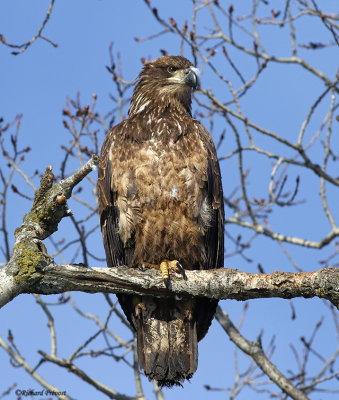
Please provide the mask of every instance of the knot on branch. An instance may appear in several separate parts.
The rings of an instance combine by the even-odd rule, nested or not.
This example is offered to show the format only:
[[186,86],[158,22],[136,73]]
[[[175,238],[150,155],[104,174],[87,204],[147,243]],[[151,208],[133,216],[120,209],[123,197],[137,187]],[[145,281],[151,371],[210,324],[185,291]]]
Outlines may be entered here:
[[[70,214],[67,208],[66,197],[63,191],[60,187],[60,182],[53,185],[55,178],[54,174],[52,172],[52,166],[48,166],[40,181],[40,187],[35,194],[33,206],[30,212],[24,216],[24,224],[21,228],[33,231],[36,238],[40,239],[44,239],[53,233],[58,230],[58,225],[62,218]],[[58,201],[59,197],[65,198],[63,202]]]
[[24,216],[24,225],[16,231],[16,234],[24,230],[33,232],[33,237],[43,240],[58,230],[58,225],[62,218],[69,216],[73,213],[67,208],[67,200],[71,197],[73,188],[90,172],[95,168],[99,161],[98,155],[93,155],[91,159],[71,176],[53,185],[55,177],[52,171],[52,166],[48,166],[41,179],[40,187],[35,194],[33,206],[30,212]]

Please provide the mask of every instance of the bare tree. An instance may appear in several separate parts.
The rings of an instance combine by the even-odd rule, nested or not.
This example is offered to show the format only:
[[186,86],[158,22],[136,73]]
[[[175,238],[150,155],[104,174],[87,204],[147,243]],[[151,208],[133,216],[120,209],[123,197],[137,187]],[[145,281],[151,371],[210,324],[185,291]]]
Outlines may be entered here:
[[[175,295],[247,300],[258,298],[323,298],[322,311],[313,329],[300,337],[296,334],[290,348],[294,366],[273,360],[277,345],[274,337],[265,346],[260,328],[265,318],[265,305],[257,319],[259,333],[255,342],[245,338],[243,331],[250,302],[245,302],[238,326],[231,320],[222,303],[218,309],[216,319],[234,345],[234,381],[231,385],[203,383],[202,396],[211,391],[224,391],[230,399],[259,396],[282,399],[303,399],[334,398],[338,396],[339,360],[339,293],[337,201],[338,175],[338,138],[335,134],[338,122],[338,87],[339,72],[334,58],[327,74],[318,59],[310,56],[322,52],[334,54],[339,43],[339,15],[321,10],[321,2],[301,0],[283,2],[275,9],[265,0],[224,6],[221,1],[192,0],[192,17],[182,22],[180,15],[165,15],[148,0],[143,0],[152,18],[158,22],[159,30],[148,37],[136,38],[137,42],[154,41],[168,36],[180,53],[193,60],[204,72],[202,85],[196,96],[195,112],[214,135],[225,180],[226,232],[227,249],[224,270],[187,272],[187,282],[173,274],[171,291],[167,290],[156,271],[143,272],[125,267],[109,270],[95,267],[104,263],[103,251],[94,244],[93,237],[100,236],[95,195],[96,177],[89,173],[95,168],[104,134],[124,117],[134,83],[125,79],[120,58],[110,47],[110,64],[107,68],[113,80],[112,111],[106,115],[96,110],[96,94],[88,105],[83,105],[79,96],[73,100],[67,99],[63,114],[63,122],[70,139],[58,170],[48,166],[43,174],[25,172],[24,161],[31,149],[19,140],[21,115],[9,122],[0,121],[0,144],[4,161],[0,167],[1,251],[4,261],[0,270],[0,303],[2,307],[21,293],[32,293],[49,326],[50,352],[37,348],[38,360],[27,361],[24,348],[17,343],[15,333],[9,329],[7,337],[0,337],[0,345],[13,366],[22,368],[46,390],[62,399],[71,398],[74,394],[52,381],[50,371],[67,371],[107,397],[117,399],[145,399],[146,381],[138,369],[133,334],[111,293],[135,293],[166,297]],[[258,116],[251,112],[255,92],[259,93],[263,109],[271,100],[271,96],[279,96],[279,84],[288,85],[289,76],[295,73],[315,88],[313,98],[305,98],[300,108],[301,126],[286,125],[284,111],[274,126],[268,126],[263,113]],[[98,359],[102,363],[121,365],[134,378],[135,388],[126,387],[123,391],[109,386],[82,367],[84,359]],[[88,325],[87,336],[78,341],[66,357],[60,349],[65,338],[61,327],[57,329],[53,315],[56,309],[70,309]],[[26,213],[22,225],[16,229],[14,248],[10,246],[7,209],[11,196],[21,196]],[[74,292],[101,293],[101,313],[89,312],[85,300],[76,296]],[[267,265],[259,252],[252,253],[257,246],[276,246],[275,265]],[[326,334],[331,349],[324,355],[318,347],[317,339],[325,325],[331,327]],[[41,35],[55,4],[53,0],[36,37],[17,48],[24,52]],[[300,40],[298,34],[305,23],[312,23],[315,36]],[[11,394],[24,395],[15,383],[9,382],[0,398]],[[312,265],[299,261],[315,248],[319,252]],[[262,91],[262,82],[273,80],[270,96]],[[276,272],[284,258],[293,272]],[[153,382],[154,398],[163,399],[166,395]],[[301,318],[290,300],[292,321]],[[75,205],[72,212],[66,203],[71,197]],[[40,188],[34,186],[35,178],[40,175]],[[40,294],[56,294],[60,296],[42,298]],[[22,180],[20,186],[13,183],[16,176]],[[321,220],[321,230],[311,219]],[[245,362],[240,362],[242,352],[248,356]],[[290,95],[297,96],[299,88],[295,87]],[[289,131],[282,130],[279,125],[288,126]],[[250,268],[251,273],[238,271]],[[259,273],[253,272],[255,262]],[[9,45],[1,36],[2,44]],[[43,242],[46,238],[49,251]],[[64,227],[68,219],[67,233]]]

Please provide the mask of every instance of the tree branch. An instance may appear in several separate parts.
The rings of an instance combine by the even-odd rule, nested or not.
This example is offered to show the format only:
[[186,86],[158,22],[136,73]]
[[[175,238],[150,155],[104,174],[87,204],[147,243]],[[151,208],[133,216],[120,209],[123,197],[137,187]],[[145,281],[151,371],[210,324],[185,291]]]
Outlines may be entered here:
[[295,400],[305,400],[309,399],[304,393],[293,385],[278,369],[267,357],[264,352],[259,338],[256,342],[251,342],[244,338],[232,323],[227,314],[219,306],[216,313],[216,317],[218,321],[234,343],[243,351],[247,354],[252,357],[261,370],[274,382],[288,395]]
[[339,309],[339,268],[326,268],[312,272],[293,273],[276,271],[271,274],[249,273],[226,268],[215,270],[193,271],[186,271],[187,281],[183,280],[179,274],[171,274],[171,289],[167,290],[158,271],[149,271],[143,272],[133,268],[122,267],[110,269],[96,268],[90,269],[72,265],[51,265],[46,268],[42,278],[36,286],[35,290],[42,294],[59,293],[66,291],[72,291],[122,293],[133,293],[143,295],[152,295],[160,297],[170,297],[174,294],[183,296],[187,295],[221,299],[249,300],[247,299],[277,297],[287,299],[297,297],[318,297],[327,298]]
[[186,271],[188,281],[183,280],[180,274],[171,274],[171,289],[167,290],[158,271],[152,270],[143,272],[137,269],[123,266],[111,269],[99,268],[89,268],[77,265],[59,265],[52,263],[45,266],[38,279],[29,286],[19,290],[14,280],[12,286],[7,283],[7,292],[4,287],[0,297],[0,306],[4,305],[16,295],[22,293],[57,294],[69,291],[80,291],[90,293],[104,292],[109,293],[120,293],[146,295],[150,295],[158,297],[171,297],[175,294],[181,296],[195,296],[219,299],[228,299],[245,300],[257,298],[267,298],[276,297],[288,299],[296,297],[319,297],[328,299],[339,309],[339,268],[326,268],[312,272],[293,273],[276,271],[271,274],[249,273],[226,268],[215,270],[193,271]]

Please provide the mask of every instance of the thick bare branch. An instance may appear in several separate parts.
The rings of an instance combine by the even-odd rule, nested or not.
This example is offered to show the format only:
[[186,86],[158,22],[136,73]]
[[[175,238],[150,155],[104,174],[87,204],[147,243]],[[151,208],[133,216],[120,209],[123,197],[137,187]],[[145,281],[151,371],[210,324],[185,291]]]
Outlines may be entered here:
[[172,274],[171,281],[171,290],[167,290],[160,275],[157,271],[143,272],[133,268],[122,267],[111,269],[94,268],[90,269],[82,267],[53,265],[46,268],[43,276],[36,289],[47,294],[51,292],[53,286],[58,291],[79,290],[87,292],[136,293],[167,297],[175,294],[182,295],[200,296],[219,299],[229,299],[244,300],[256,298],[262,298],[277,297],[284,298],[303,297],[307,298],[316,296],[329,299],[335,306],[339,308],[339,268],[326,268],[312,272],[293,273],[276,271],[271,274],[249,273],[227,268],[217,270],[187,271],[187,282],[178,276]]

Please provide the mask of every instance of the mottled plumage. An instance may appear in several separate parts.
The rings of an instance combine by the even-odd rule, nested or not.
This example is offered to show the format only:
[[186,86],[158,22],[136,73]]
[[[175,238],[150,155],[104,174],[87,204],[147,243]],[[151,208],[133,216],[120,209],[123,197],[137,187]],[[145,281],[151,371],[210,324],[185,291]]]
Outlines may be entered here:
[[[134,267],[148,263],[158,265],[164,260],[178,260],[186,270],[218,268],[223,267],[223,231],[224,227],[223,198],[219,166],[214,145],[210,136],[202,124],[191,117],[191,93],[197,84],[197,71],[187,59],[177,56],[166,56],[145,64],[140,74],[131,102],[128,118],[110,130],[105,139],[101,153],[98,182],[99,209],[102,232],[108,267],[126,265]],[[191,377],[197,367],[198,354],[197,343],[206,334],[214,315],[217,301],[202,298],[188,299],[160,299],[147,296],[118,295],[121,306],[137,334],[139,363],[149,378],[157,380],[160,385],[171,386]]]

